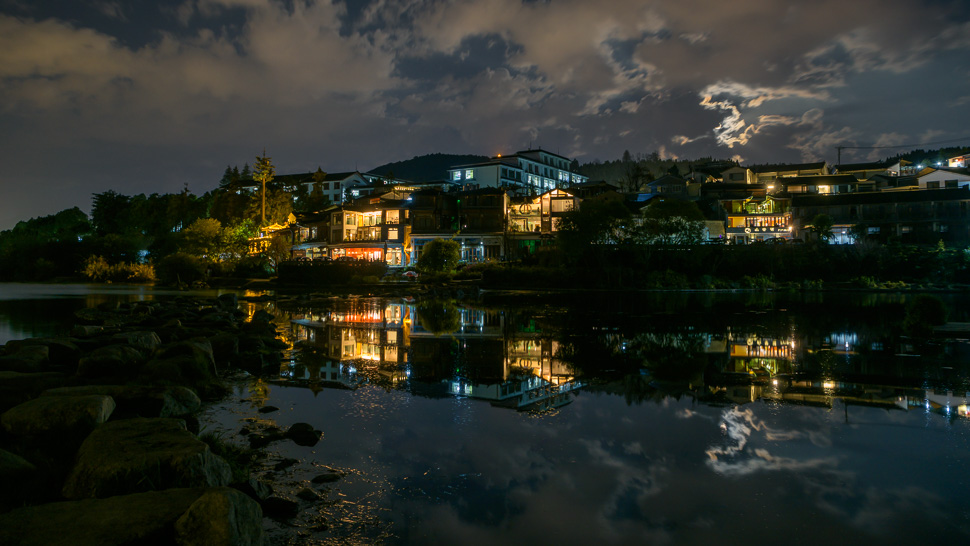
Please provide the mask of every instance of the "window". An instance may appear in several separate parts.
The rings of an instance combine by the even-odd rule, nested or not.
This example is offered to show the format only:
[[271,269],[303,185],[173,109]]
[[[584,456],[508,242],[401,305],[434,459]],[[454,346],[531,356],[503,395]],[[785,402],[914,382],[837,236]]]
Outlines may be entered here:
[[337,190],[341,188],[340,182],[334,182],[333,187],[334,190]]
[[744,173],[731,173],[729,177],[731,181],[735,181],[742,180],[743,174]]
[[867,230],[867,234],[872,235],[881,233],[880,232],[880,227],[868,227]]
[[912,231],[912,227],[910,226],[902,226],[901,231],[903,233],[909,233]]
[[474,179],[474,170],[472,169],[466,169],[465,172],[465,180]]
[[938,181],[929,181],[931,182],[927,182],[927,189],[939,189],[940,187],[940,182]]
[[388,240],[397,240],[399,236],[399,230],[396,228],[392,228],[388,230]]
[[955,180],[946,180],[945,183],[945,187],[948,188],[957,188],[958,186],[958,181],[954,179]]
[[400,224],[400,210],[387,210],[386,213],[386,218],[385,222],[388,224]]
[[331,190],[330,189],[330,183],[328,182],[324,182],[322,185],[322,190],[327,191]]
[[452,177],[453,181],[460,181],[461,179],[461,171],[456,170],[452,173]]
[[948,232],[948,230],[949,226],[946,224],[942,224],[940,225],[939,226],[939,231],[940,233],[944,233]]

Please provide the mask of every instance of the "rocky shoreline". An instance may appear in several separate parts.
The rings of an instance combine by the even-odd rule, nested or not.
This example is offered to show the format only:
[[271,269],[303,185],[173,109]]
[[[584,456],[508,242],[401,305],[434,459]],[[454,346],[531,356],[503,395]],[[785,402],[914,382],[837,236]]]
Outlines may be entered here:
[[[232,465],[198,436],[198,415],[205,401],[218,400],[228,393],[222,378],[234,368],[256,373],[278,367],[284,345],[268,312],[258,311],[251,317],[240,311],[236,294],[223,294],[216,299],[178,298],[82,309],[75,314],[78,324],[67,337],[38,338],[10,341],[0,351],[0,481],[0,545],[41,544],[104,545],[108,544],[255,545],[263,543],[263,515],[284,518],[296,510],[296,503],[273,495],[272,489]],[[275,441],[290,441],[313,446],[321,436],[310,424],[296,423],[287,430],[253,432],[248,439],[253,449]]]

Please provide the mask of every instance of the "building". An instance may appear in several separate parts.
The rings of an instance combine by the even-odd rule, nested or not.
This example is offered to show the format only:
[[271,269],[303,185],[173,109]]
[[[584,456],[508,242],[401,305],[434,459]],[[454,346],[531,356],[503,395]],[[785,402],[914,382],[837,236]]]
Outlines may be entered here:
[[588,178],[573,171],[571,159],[541,149],[520,151],[508,156],[499,155],[486,162],[456,166],[448,169],[448,180],[453,183],[462,185],[465,190],[484,188],[506,188],[519,193],[537,195],[549,190],[588,182]]
[[834,174],[832,175],[813,175],[792,177],[784,179],[778,183],[790,194],[835,194],[873,191],[877,190],[877,182],[873,180],[859,180],[854,174]]
[[[283,175],[276,176],[270,184],[282,187],[285,191],[295,194],[304,192],[308,195],[312,194],[317,188],[330,203],[341,203],[353,197],[350,192],[355,188],[365,187],[372,183],[359,172],[352,172],[324,173],[322,179],[317,180],[318,174],[313,172]],[[254,193],[260,191],[260,185],[251,182],[241,186],[240,190],[249,193]],[[319,188],[314,187],[319,183]]]
[[851,242],[862,236],[880,241],[886,241],[890,238],[898,238],[901,242],[931,244],[942,240],[949,243],[965,244],[970,238],[970,189],[963,187],[954,189],[941,189],[933,191],[890,191],[833,195],[797,195],[792,197],[792,225],[794,236],[801,238],[806,237],[807,227],[818,214],[826,214],[833,219],[833,242]]
[[917,176],[917,182],[920,189],[943,189],[962,188],[970,186],[970,169],[964,168],[948,168],[940,167],[938,168],[924,168]]
[[409,246],[410,225],[408,219],[407,196],[399,192],[392,191],[381,195],[372,195],[360,198],[331,212],[329,250],[331,259],[350,258],[360,260],[383,261],[392,267],[409,265],[409,256],[405,249]]

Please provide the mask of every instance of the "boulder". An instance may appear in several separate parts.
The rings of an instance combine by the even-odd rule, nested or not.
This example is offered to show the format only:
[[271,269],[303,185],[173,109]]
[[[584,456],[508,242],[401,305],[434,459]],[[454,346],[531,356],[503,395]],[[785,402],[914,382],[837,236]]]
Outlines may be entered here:
[[37,467],[27,460],[13,453],[0,449],[0,481],[3,485],[0,489],[0,511],[4,511],[12,506],[22,505],[25,499],[35,492],[34,482],[37,475]]
[[22,340],[10,340],[6,345],[9,352],[21,347],[35,345],[42,345],[47,347],[50,364],[58,366],[66,366],[72,368],[76,367],[81,356],[82,352],[75,339],[71,338],[30,338]]
[[104,327],[91,325],[77,325],[70,332],[71,337],[85,338],[95,336],[103,332],[104,332]]
[[[61,502],[22,508],[0,515],[0,544],[15,546],[106,546],[144,544],[198,544],[182,534],[177,528],[179,520],[191,512],[183,528],[189,528],[191,523],[196,523],[195,531],[213,541],[208,544],[260,544],[262,533],[258,505],[253,501],[228,489],[184,488],[117,496],[111,498]],[[236,542],[221,542],[217,539],[231,529]],[[203,513],[212,518],[208,528],[197,517]],[[203,504],[193,509],[196,503],[205,496],[210,496]]]
[[232,361],[239,353],[239,337],[230,333],[219,333],[208,338],[212,349],[215,360],[218,364],[224,365]]
[[241,482],[233,485],[233,487],[257,501],[261,501],[269,497],[274,492],[271,486],[255,478],[251,478],[246,482]]
[[218,488],[209,490],[199,497],[175,523],[176,543],[183,546],[262,546],[262,509],[258,503],[241,492],[230,488]]
[[49,361],[49,350],[47,346],[43,345],[24,345],[18,347],[4,356],[0,356],[0,370],[28,373],[40,372],[45,370]]
[[71,376],[65,374],[53,372],[31,373],[24,373],[8,371],[0,371],[0,411],[4,411],[37,396],[42,390],[63,386],[70,382]]
[[136,415],[142,417],[180,417],[196,413],[201,407],[201,400],[190,388],[178,386],[158,387],[146,386],[97,385],[55,388],[43,392],[41,396],[69,396],[102,394],[112,397],[117,405],[116,413],[126,415]]
[[237,294],[233,293],[225,293],[227,294],[222,294],[217,297],[217,306],[221,309],[225,311],[235,311],[238,307],[238,298]]
[[230,483],[231,471],[228,463],[211,452],[206,444],[187,431],[183,420],[162,418],[148,419],[137,418],[107,423],[91,433],[80,447],[75,465],[69,475],[62,492],[67,499],[96,498],[177,487],[222,486]]
[[212,344],[206,339],[194,339],[187,341],[181,341],[164,346],[159,353],[159,358],[165,359],[176,357],[190,357],[199,362],[199,367],[208,370],[208,373],[215,373],[215,361]]
[[134,331],[115,334],[112,338],[117,344],[126,344],[141,350],[147,354],[154,352],[157,348],[161,346],[161,340],[155,332],[151,331]]
[[81,396],[42,397],[27,401],[12,408],[0,415],[0,424],[6,432],[14,436],[34,438],[42,441],[60,439],[75,441],[82,439],[98,427],[105,423],[115,408],[115,402],[110,396],[98,395]]
[[322,432],[314,429],[312,426],[306,423],[295,423],[284,433],[285,437],[291,440],[298,445],[310,447],[315,446],[321,438]]
[[99,348],[80,359],[77,371],[78,376],[89,378],[96,378],[108,376],[130,375],[138,371],[145,358],[143,353],[134,347],[127,345],[119,345],[115,344]]

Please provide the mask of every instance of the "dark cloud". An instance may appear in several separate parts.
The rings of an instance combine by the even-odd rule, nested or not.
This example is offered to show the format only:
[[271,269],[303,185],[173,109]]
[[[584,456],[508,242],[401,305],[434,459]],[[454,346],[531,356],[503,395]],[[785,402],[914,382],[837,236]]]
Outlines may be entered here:
[[[656,151],[668,157],[735,156],[754,162],[834,159],[835,145],[916,142],[928,135],[939,140],[966,136],[961,116],[970,98],[968,16],[957,2],[747,0],[728,3],[619,0],[605,5],[576,0],[550,2],[439,0],[165,0],[161,2],[101,0],[34,2],[0,1],[0,158],[5,166],[0,182],[18,188],[45,185],[62,201],[45,201],[29,190],[13,190],[0,216],[0,229],[24,217],[55,212],[65,203],[86,204],[88,193],[110,186],[120,191],[177,191],[185,181],[199,193],[213,186],[227,163],[241,164],[266,147],[282,173],[318,165],[328,170],[366,169],[386,162],[431,152],[498,153],[536,144],[585,160]],[[74,168],[78,161],[99,165],[94,171]]]

